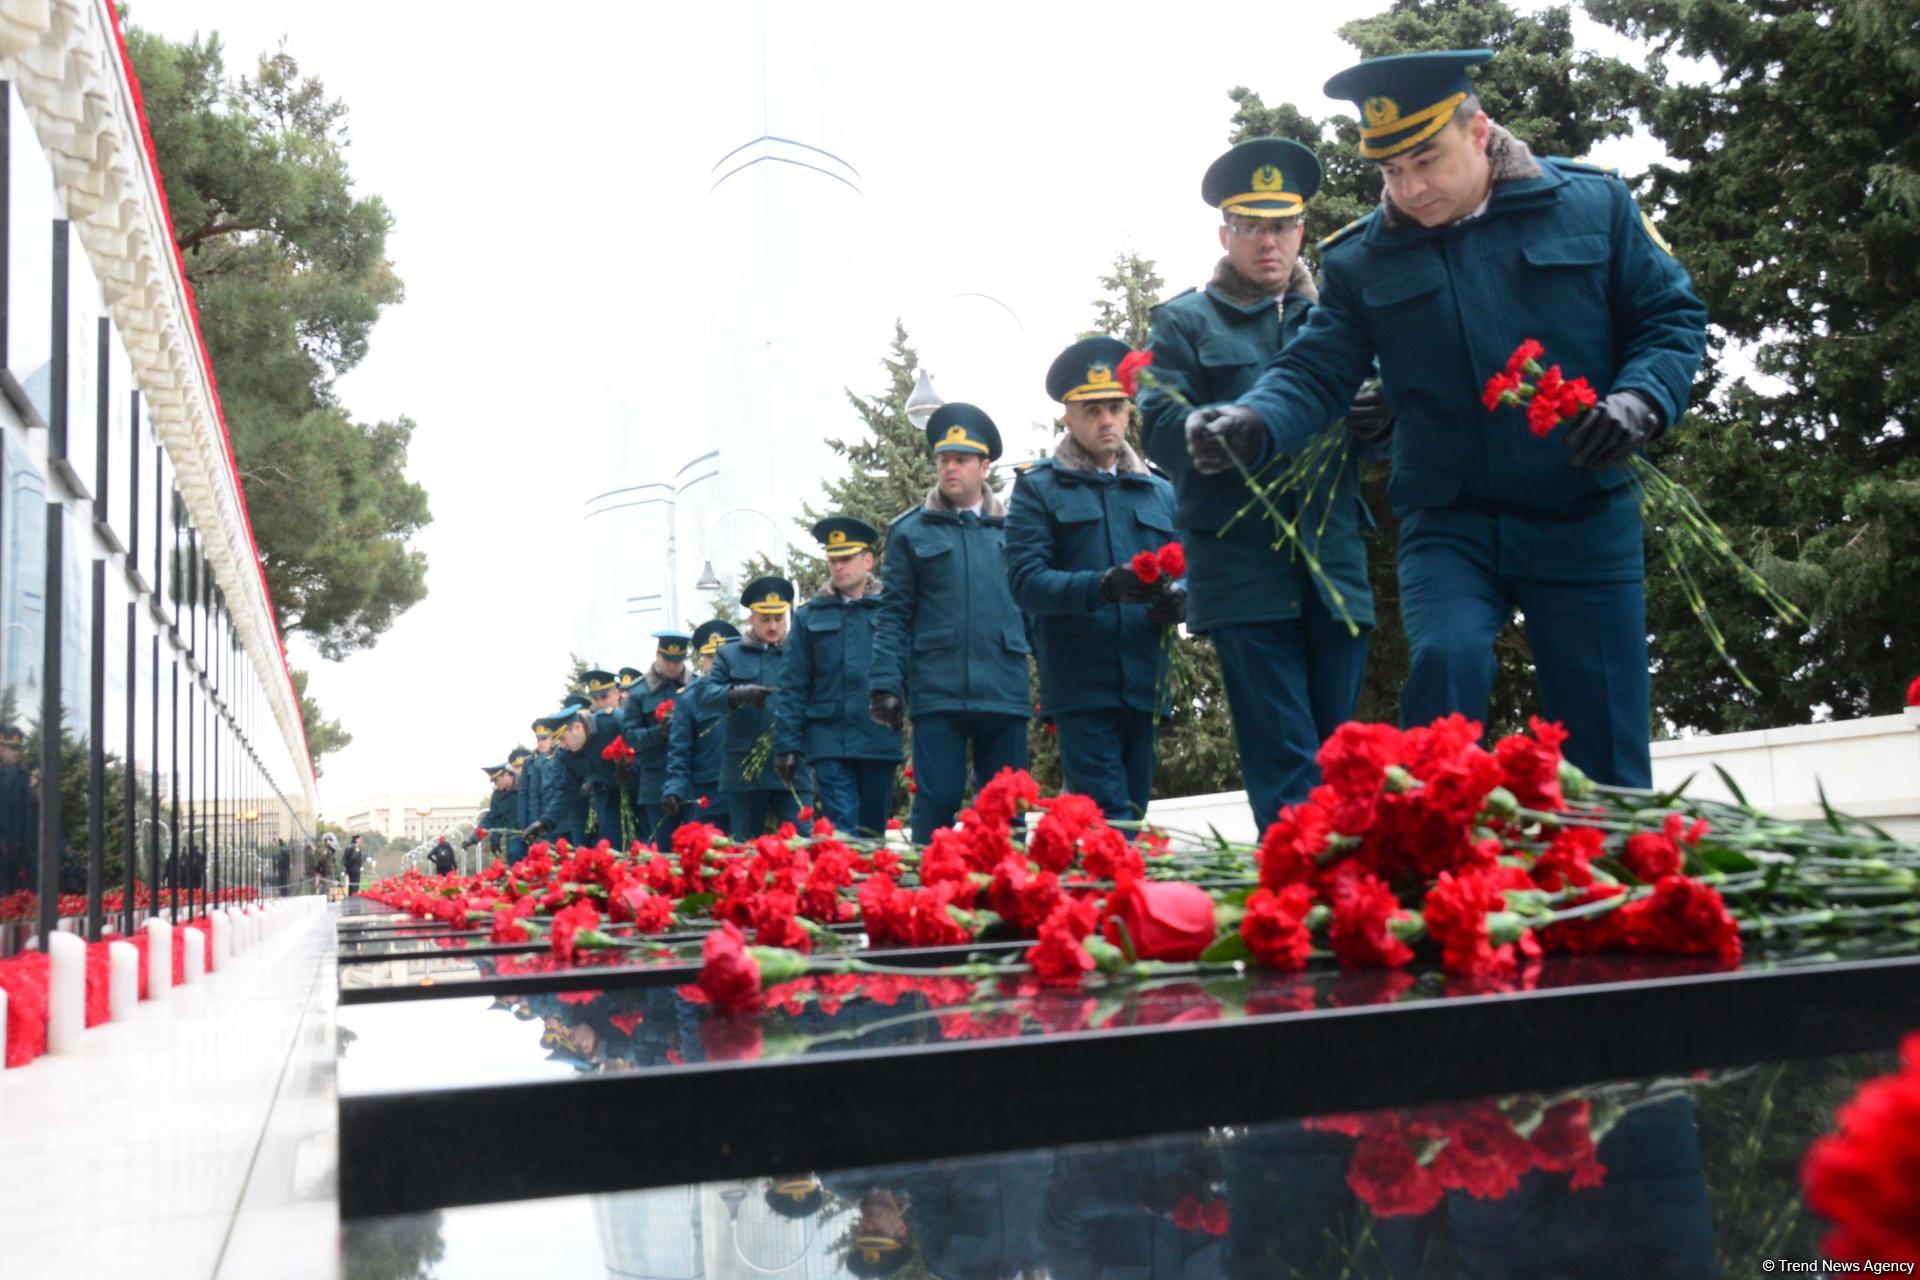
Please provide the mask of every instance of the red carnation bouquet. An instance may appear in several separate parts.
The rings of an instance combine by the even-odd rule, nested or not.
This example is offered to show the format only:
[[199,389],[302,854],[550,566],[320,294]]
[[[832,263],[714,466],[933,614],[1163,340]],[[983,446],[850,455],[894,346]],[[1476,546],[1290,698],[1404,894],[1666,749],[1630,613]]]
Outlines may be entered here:
[[603,759],[618,765],[628,764],[636,758],[635,749],[621,736],[615,738],[604,747],[601,753]]
[[[1174,584],[1186,575],[1186,562],[1183,544],[1175,541],[1164,544],[1156,550],[1138,552],[1129,563],[1137,579],[1144,584],[1157,587],[1162,597],[1170,593]],[[1170,702],[1174,648],[1176,627],[1163,627],[1162,649],[1156,686],[1156,718]],[[1150,353],[1143,353],[1150,363]]]
[[[1695,565],[1698,559],[1731,571],[1761,598],[1783,623],[1805,627],[1806,617],[1735,551],[1729,538],[1686,487],[1671,479],[1638,452],[1627,464],[1651,541],[1656,542],[1711,644],[1747,690],[1758,692],[1728,651],[1724,636],[1707,607]],[[1597,404],[1597,394],[1584,377],[1566,378],[1557,364],[1542,367],[1546,352],[1541,342],[1528,337],[1510,355],[1504,368],[1487,379],[1481,399],[1489,412],[1524,406],[1527,429],[1541,439],[1562,424],[1579,416]]]

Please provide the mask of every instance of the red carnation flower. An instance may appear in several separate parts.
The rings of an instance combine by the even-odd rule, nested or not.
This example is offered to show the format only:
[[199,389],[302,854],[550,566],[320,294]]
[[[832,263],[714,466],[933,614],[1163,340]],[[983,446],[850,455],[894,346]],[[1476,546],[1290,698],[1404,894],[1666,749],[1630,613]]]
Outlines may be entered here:
[[1396,967],[1407,964],[1412,958],[1412,950],[1391,931],[1392,922],[1405,914],[1388,884],[1369,874],[1343,882],[1335,895],[1329,937],[1334,951],[1342,966],[1355,968]]
[[1838,1133],[1818,1140],[1809,1151],[1800,1173],[1807,1204],[1834,1226],[1824,1241],[1824,1252],[1841,1261],[1920,1258],[1920,1104],[1920,1032],[1906,1037],[1901,1050],[1901,1070],[1866,1082],[1837,1112]]
[[801,822],[811,822],[815,813],[811,806],[802,806],[797,813],[797,819]]
[[1313,905],[1312,891],[1306,885],[1295,883],[1275,892],[1264,888],[1256,889],[1246,900],[1246,913],[1240,925],[1240,934],[1255,959],[1262,967],[1281,970],[1297,970],[1305,967],[1311,952],[1311,937],[1305,925],[1306,918]]
[[1505,367],[1505,373],[1518,379],[1526,370],[1526,365],[1544,355],[1544,346],[1537,340],[1530,338],[1523,341],[1510,356]]
[[657,722],[664,723],[674,714],[675,704],[671,699],[658,704],[654,713],[654,717]]
[[710,803],[710,797],[703,795],[697,799],[697,807],[704,809],[709,807]]
[[1157,551],[1156,556],[1162,574],[1169,579],[1178,579],[1186,575],[1186,563],[1183,544],[1177,541],[1165,544]]
[[1920,677],[1916,677],[1909,686],[1907,691],[1906,704],[1910,707],[1920,707]]
[[569,960],[575,956],[577,935],[582,931],[591,932],[596,930],[600,920],[599,911],[590,903],[583,900],[562,909],[555,914],[549,939],[552,955],[562,960]]
[[1496,373],[1487,380],[1483,392],[1483,403],[1489,412],[1494,411],[1502,405],[1518,403],[1519,398],[1517,392],[1522,380],[1518,373]]
[[637,756],[634,748],[625,741],[624,737],[616,737],[600,752],[603,759],[616,764],[628,764]]
[[1122,360],[1115,370],[1115,378],[1128,397],[1137,395],[1139,372],[1153,364],[1154,356],[1150,349],[1129,352]]
[[1096,963],[1081,942],[1091,929],[1090,910],[1067,898],[1057,903],[1040,927],[1037,944],[1027,952],[1026,958],[1041,983],[1061,985],[1077,985],[1081,975],[1094,969]]
[[1138,553],[1132,558],[1131,567],[1136,576],[1142,583],[1151,584],[1159,580],[1162,572],[1159,561],[1153,552],[1143,551]]
[[752,952],[746,947],[744,936],[733,923],[729,922],[707,935],[703,945],[702,967],[698,980],[699,988],[717,1008],[731,1012],[757,1011],[762,1006],[762,988],[760,968]]

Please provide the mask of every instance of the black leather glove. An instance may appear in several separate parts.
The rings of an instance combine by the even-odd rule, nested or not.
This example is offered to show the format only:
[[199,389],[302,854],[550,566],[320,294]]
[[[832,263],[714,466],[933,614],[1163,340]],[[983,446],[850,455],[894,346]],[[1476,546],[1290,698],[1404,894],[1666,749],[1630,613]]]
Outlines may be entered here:
[[1662,424],[1659,410],[1645,397],[1634,390],[1614,392],[1575,419],[1565,438],[1574,466],[1599,471],[1624,462],[1659,433]]
[[884,691],[872,691],[869,698],[869,715],[873,721],[897,732],[902,729],[904,722],[904,707],[899,695]]
[[470,835],[463,839],[462,844],[462,848],[473,848],[478,842],[478,837]]
[[676,795],[669,793],[662,795],[661,808],[667,817],[672,817],[676,815],[682,806],[682,800]]
[[1187,591],[1182,588],[1168,588],[1149,604],[1146,617],[1153,625],[1164,628],[1179,624],[1185,620],[1187,612]]
[[1100,594],[1103,601],[1110,603],[1137,603],[1150,600],[1156,593],[1157,585],[1142,581],[1129,565],[1119,565],[1106,570],[1100,580]]
[[537,841],[547,830],[547,825],[542,821],[538,820],[525,828],[521,833],[522,838],[529,842]]
[[800,757],[797,753],[784,752],[774,755],[771,762],[775,775],[785,787],[792,789],[800,764]]
[[1345,424],[1350,435],[1358,441],[1369,442],[1385,439],[1394,430],[1395,416],[1388,406],[1381,388],[1375,384],[1360,391],[1355,397],[1345,417]]
[[1242,466],[1251,469],[1264,450],[1266,430],[1263,420],[1250,408],[1238,404],[1203,407],[1188,416],[1185,426],[1188,451],[1197,472],[1207,475],[1218,474],[1233,469],[1236,457]]
[[773,693],[773,688],[764,685],[747,683],[730,686],[729,692],[729,705],[734,708],[745,707],[762,708]]

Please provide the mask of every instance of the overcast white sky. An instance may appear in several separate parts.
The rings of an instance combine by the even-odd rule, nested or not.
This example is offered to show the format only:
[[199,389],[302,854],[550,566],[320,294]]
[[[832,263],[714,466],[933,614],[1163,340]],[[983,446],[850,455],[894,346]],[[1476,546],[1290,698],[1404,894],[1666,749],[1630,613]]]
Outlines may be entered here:
[[[699,218],[713,160],[750,137],[740,114],[760,75],[747,5],[396,3],[391,0],[139,0],[132,21],[175,38],[217,30],[234,71],[281,42],[350,107],[352,174],[396,215],[389,247],[408,295],[375,329],[370,357],[341,386],[348,408],[367,420],[405,414],[418,422],[409,471],[429,492],[436,521],[417,541],[430,560],[429,595],[368,652],[329,664],[295,640],[292,659],[312,671],[312,692],[356,739],[324,763],[322,814],[337,815],[371,792],[484,790],[478,766],[500,757],[556,698],[572,638],[581,504],[595,486],[599,388],[617,386],[654,422],[684,420],[705,327],[703,255]],[[924,316],[922,355],[935,372],[966,362],[937,321],[937,300],[970,289],[1003,298],[1020,316],[1029,344],[1006,381],[1029,399],[993,409],[1003,423],[1047,414],[1038,386],[1050,356],[1088,325],[1097,278],[1123,246],[1157,260],[1172,289],[1200,282],[1216,257],[1215,216],[1198,201],[1199,175],[1225,145],[1234,84],[1323,116],[1348,107],[1323,98],[1319,85],[1356,56],[1334,29],[1383,8],[1385,0],[1325,0],[1315,4],[875,3],[779,7],[766,84],[776,117],[792,107],[864,176],[875,266],[888,295],[859,304],[821,297],[819,323],[871,338],[838,381],[871,390],[894,315]],[[1584,46],[1619,53],[1630,45],[1580,19]],[[1628,143],[1599,154],[1631,171],[1644,166],[1647,149]],[[596,656],[643,666],[645,654]]]

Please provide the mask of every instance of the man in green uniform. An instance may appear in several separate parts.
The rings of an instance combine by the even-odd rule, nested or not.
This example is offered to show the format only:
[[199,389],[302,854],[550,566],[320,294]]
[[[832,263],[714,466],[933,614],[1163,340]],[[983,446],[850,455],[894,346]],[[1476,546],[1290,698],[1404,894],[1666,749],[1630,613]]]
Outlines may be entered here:
[[1175,539],[1173,486],[1149,470],[1125,439],[1133,402],[1116,373],[1130,349],[1117,339],[1100,334],[1074,342],[1056,358],[1046,377],[1047,393],[1063,405],[1066,428],[1052,455],[1023,472],[1014,489],[1007,530],[1007,555],[1013,599],[1034,621],[1042,713],[1056,724],[1065,789],[1094,798],[1110,819],[1143,818],[1154,773],[1155,721],[1166,704],[1167,630],[1185,614],[1185,588],[1142,579],[1130,565],[1136,554],[1154,555]]
[[[1188,560],[1189,629],[1209,637],[1219,655],[1244,785],[1259,828],[1275,820],[1281,806],[1301,802],[1320,778],[1315,758],[1323,740],[1351,716],[1361,688],[1373,615],[1355,450],[1333,456],[1308,501],[1294,493],[1275,500],[1322,566],[1317,577],[1297,549],[1284,544],[1237,469],[1208,475],[1195,469],[1188,456],[1184,423],[1192,407],[1230,402],[1248,390],[1271,358],[1300,333],[1318,298],[1312,274],[1300,258],[1304,205],[1320,185],[1321,167],[1311,150],[1288,139],[1260,138],[1240,143],[1214,161],[1201,181],[1202,197],[1223,218],[1217,232],[1224,254],[1206,286],[1179,294],[1155,310],[1150,341],[1153,385],[1140,395],[1145,452],[1177,485],[1176,519]],[[1353,404],[1349,420],[1376,423],[1386,416],[1376,393]],[[1317,424],[1325,432],[1336,413]]]
[[655,631],[656,655],[648,670],[630,685],[622,717],[625,738],[636,754],[631,768],[635,780],[633,798],[638,807],[639,839],[656,845],[669,843],[677,823],[662,807],[663,789],[666,778],[669,724],[660,708],[673,705],[687,685],[686,663],[691,637],[679,630]]
[[[1650,786],[1650,694],[1641,515],[1625,463],[1683,414],[1705,345],[1705,311],[1681,268],[1618,176],[1579,162],[1537,157],[1481,111],[1466,70],[1493,57],[1487,49],[1402,55],[1363,62],[1328,81],[1328,95],[1353,99],[1362,109],[1361,156],[1383,166],[1382,205],[1323,243],[1323,299],[1307,326],[1235,405],[1201,409],[1185,425],[1195,469],[1217,474],[1295,454],[1378,364],[1386,398],[1398,414],[1390,495],[1401,524],[1398,569],[1411,670],[1402,695],[1402,721],[1419,725],[1454,711],[1484,720],[1496,670],[1493,643],[1517,610],[1523,612],[1544,714],[1569,730],[1566,756],[1596,781]],[[1486,409],[1483,387],[1527,338],[1544,344],[1544,362],[1589,382],[1600,398],[1593,408],[1535,437],[1517,408]]]
[[987,782],[1003,768],[1025,769],[1030,702],[1027,627],[1009,589],[1005,548],[1006,507],[988,484],[990,463],[1002,453],[998,429],[984,410],[954,401],[937,408],[926,428],[938,478],[922,505],[902,514],[890,527],[869,681],[869,713],[876,722],[897,729],[910,711],[915,792],[911,828],[914,842],[927,843],[937,828],[951,824],[968,789],[970,751],[975,782]]
[[876,724],[867,713],[869,671],[882,587],[872,574],[879,533],[872,526],[849,516],[830,516],[815,523],[811,531],[827,557],[830,581],[795,614],[779,690],[772,702],[775,720],[775,772],[792,787],[804,760],[812,767],[821,812],[841,831],[884,836],[902,749],[902,735],[895,726]]
[[622,733],[620,703],[622,696],[615,672],[594,668],[581,673],[582,685],[589,700],[587,740],[580,754],[580,770],[589,784],[589,802],[593,820],[592,830],[588,833],[592,841],[607,840],[615,849],[625,849],[632,820],[621,813],[625,787],[621,766],[604,753]]
[[772,769],[772,715],[767,706],[780,682],[794,586],[786,578],[770,575],[754,579],[742,593],[741,602],[749,611],[748,634],[720,646],[709,674],[694,685],[694,705],[706,713],[725,712],[721,785],[729,803],[732,836],[738,840],[751,839],[780,824],[796,821],[801,801]]
[[[677,697],[669,722],[669,744],[667,773],[662,796],[662,808],[668,821],[677,825],[693,816],[684,810],[689,805],[704,807],[721,795],[720,782],[723,765],[723,733],[724,709],[708,711],[699,708],[693,695],[697,679]],[[691,645],[698,656],[700,678],[708,676],[721,644],[739,637],[738,628],[723,619],[714,619],[700,625],[692,632]]]

